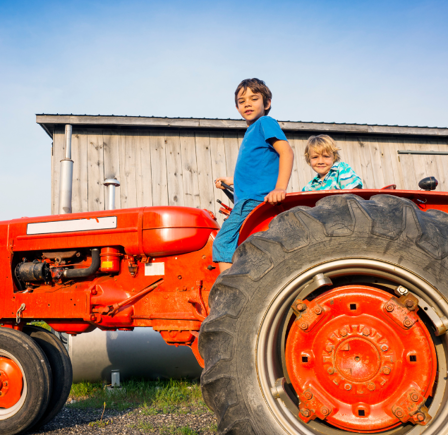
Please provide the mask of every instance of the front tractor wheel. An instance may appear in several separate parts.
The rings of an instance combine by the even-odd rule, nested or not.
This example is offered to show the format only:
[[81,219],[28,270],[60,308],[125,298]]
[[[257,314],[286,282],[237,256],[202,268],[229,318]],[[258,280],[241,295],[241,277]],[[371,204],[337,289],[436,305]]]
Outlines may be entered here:
[[45,355],[40,348],[32,339],[22,332],[0,326],[0,435],[14,435],[23,432],[39,420],[45,411],[49,402],[52,384],[51,375],[51,368]]
[[448,363],[448,267],[448,215],[438,211],[421,212],[411,201],[387,195],[380,195],[364,200],[354,195],[339,195],[323,198],[314,208],[298,207],[280,215],[272,222],[268,231],[252,235],[236,252],[232,268],[218,278],[210,295],[211,312],[202,325],[199,347],[206,364],[201,381],[205,400],[218,416],[220,433],[236,435],[341,435],[351,433],[378,433],[390,435],[448,434],[448,387],[446,378]]

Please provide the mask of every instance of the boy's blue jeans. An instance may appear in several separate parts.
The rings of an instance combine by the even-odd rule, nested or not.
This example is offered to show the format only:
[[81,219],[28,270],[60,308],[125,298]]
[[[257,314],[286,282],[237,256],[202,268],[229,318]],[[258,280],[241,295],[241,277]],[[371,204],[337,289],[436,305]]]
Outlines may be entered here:
[[232,263],[232,258],[238,244],[239,235],[239,231],[245,219],[255,207],[256,207],[263,202],[249,199],[239,201],[234,207],[229,217],[225,220],[214,241],[213,246],[213,262],[219,262]]

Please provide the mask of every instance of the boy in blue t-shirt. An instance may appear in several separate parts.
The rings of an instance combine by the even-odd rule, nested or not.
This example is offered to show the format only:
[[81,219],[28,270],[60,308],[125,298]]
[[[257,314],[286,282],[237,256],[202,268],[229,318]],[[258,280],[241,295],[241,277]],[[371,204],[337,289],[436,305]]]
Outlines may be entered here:
[[286,138],[277,121],[267,115],[271,108],[272,93],[262,80],[254,78],[244,80],[240,83],[235,92],[235,101],[237,110],[246,121],[248,127],[239,150],[234,177],[222,177],[215,180],[215,187],[223,189],[221,181],[229,185],[234,185],[234,194],[235,200],[234,207],[228,219],[224,223],[213,244],[213,261],[218,262],[221,272],[231,267],[233,254],[237,247],[240,229],[245,219],[254,208],[264,201],[274,205],[284,200],[293,165],[293,152]]

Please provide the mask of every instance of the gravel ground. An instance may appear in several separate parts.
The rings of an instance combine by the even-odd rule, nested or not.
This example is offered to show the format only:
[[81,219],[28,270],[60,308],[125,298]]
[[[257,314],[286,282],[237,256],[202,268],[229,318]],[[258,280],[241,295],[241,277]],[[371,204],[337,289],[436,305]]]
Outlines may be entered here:
[[110,410],[105,412],[101,423],[102,409],[78,409],[66,406],[53,420],[38,431],[27,432],[27,435],[37,434],[56,435],[83,434],[127,434],[131,435],[138,434],[171,435],[216,435],[216,419],[212,413],[198,415],[194,413],[179,413],[147,415],[143,409],[135,409],[122,412]]

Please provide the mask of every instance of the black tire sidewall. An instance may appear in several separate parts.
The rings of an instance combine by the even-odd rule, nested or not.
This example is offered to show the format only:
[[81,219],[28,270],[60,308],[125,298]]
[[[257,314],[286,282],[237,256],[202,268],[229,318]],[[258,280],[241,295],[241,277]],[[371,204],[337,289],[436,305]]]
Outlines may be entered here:
[[63,344],[53,333],[40,327],[34,326],[25,326],[23,332],[32,338],[39,346],[45,354],[51,367],[52,375],[52,390],[48,406],[40,419],[33,426],[34,431],[43,426],[54,418],[60,411],[64,405],[69,395],[73,378],[72,365],[68,353]]
[[36,343],[24,333],[2,327],[0,329],[0,355],[2,350],[5,350],[16,358],[22,367],[23,371],[23,375],[27,383],[27,394],[24,403],[17,413],[5,420],[0,420],[0,433],[3,435],[13,435],[24,431],[40,419],[48,405],[52,383],[51,376],[51,369],[47,359],[44,353]]

